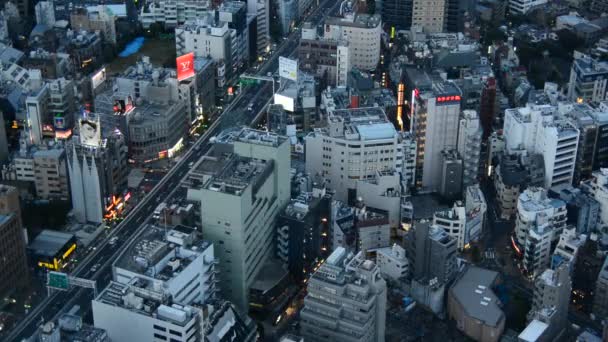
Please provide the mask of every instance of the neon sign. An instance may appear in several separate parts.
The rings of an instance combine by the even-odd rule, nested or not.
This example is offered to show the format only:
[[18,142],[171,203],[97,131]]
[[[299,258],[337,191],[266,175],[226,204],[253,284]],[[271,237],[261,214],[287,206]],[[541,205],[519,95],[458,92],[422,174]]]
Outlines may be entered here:
[[436,101],[439,102],[448,102],[459,101],[461,100],[461,96],[457,95],[455,96],[441,96],[436,98]]

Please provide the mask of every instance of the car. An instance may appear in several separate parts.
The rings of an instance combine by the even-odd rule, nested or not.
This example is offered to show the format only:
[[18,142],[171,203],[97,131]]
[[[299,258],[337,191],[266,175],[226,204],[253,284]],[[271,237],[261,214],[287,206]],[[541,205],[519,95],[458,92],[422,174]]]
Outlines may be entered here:
[[249,104],[247,108],[248,111],[253,111],[253,104]]

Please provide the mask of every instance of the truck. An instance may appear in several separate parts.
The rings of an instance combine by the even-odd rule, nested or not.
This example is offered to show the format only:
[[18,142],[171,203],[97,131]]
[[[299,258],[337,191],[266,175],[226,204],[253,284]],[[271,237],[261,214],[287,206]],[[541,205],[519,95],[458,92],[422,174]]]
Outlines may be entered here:
[[154,219],[159,219],[162,211],[167,207],[167,204],[164,202],[163,202],[159,204],[154,211],[153,216]]

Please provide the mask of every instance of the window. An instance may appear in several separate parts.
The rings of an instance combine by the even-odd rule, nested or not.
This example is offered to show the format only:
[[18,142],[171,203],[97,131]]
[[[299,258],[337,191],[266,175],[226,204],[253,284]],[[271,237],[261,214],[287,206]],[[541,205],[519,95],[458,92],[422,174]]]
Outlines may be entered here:
[[157,330],[162,331],[166,331],[166,328],[161,326],[155,325],[153,325],[154,329]]
[[164,336],[156,333],[154,333],[154,337],[157,339],[163,340],[167,340],[168,339]]
[[182,333],[180,332],[175,331],[170,329],[169,331],[172,335],[181,336],[182,336]]

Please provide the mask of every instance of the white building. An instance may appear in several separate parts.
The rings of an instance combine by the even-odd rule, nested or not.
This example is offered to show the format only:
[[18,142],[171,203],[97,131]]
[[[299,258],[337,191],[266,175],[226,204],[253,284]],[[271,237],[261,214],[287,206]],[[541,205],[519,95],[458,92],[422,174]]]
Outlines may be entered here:
[[537,8],[547,3],[549,0],[509,0],[509,13],[517,15],[522,15],[526,14],[533,9]]
[[579,130],[570,122],[556,118],[558,108],[548,105],[527,105],[529,106],[512,109],[507,109],[505,113],[504,129],[506,149],[509,154],[542,154],[545,166],[544,185],[547,188],[568,186],[572,184],[576,162],[576,158],[579,136]]
[[340,40],[344,40],[348,42],[348,47],[352,66],[363,70],[370,71],[375,70],[380,60],[381,37],[382,31],[382,24],[380,14],[372,15],[360,14],[356,15],[348,14],[343,18],[330,17],[325,20],[325,31],[324,35],[325,39]]
[[567,263],[571,271],[574,269],[579,248],[587,241],[587,235],[583,234],[577,234],[575,225],[569,227],[565,228],[560,236],[559,241],[553,253],[551,260],[551,269],[557,269],[562,263]]
[[199,17],[195,20],[189,21],[175,28],[176,53],[179,56],[192,52],[198,57],[208,57],[217,62],[222,61],[232,70],[232,56],[233,40],[235,45],[237,37],[235,30],[230,29],[227,22],[216,22],[211,14],[207,14]]
[[400,222],[401,200],[403,194],[399,191],[400,175],[397,171],[390,171],[382,172],[378,171],[374,177],[370,179],[359,180],[356,184],[356,195],[362,199],[366,206],[386,211],[389,219],[389,225],[396,228]]
[[447,9],[446,0],[435,0],[431,1],[427,0],[413,0],[412,11],[412,27],[419,27],[426,33],[438,33],[443,31],[444,29],[445,18]]
[[[394,125],[388,120],[383,110],[379,108],[367,108],[347,109],[334,111],[327,117],[327,128],[316,128],[305,137],[306,147],[306,171],[310,174],[318,174],[326,180],[327,187],[335,192],[335,199],[345,202],[353,203],[357,196],[356,191],[359,180],[367,180],[374,179],[378,172],[391,172],[397,170],[397,165],[402,167],[403,161],[397,157],[403,157],[403,147],[400,142],[400,136],[395,129]],[[397,183],[393,190],[399,191]]]
[[460,122],[458,134],[458,153],[463,159],[463,188],[465,188],[476,183],[479,172],[481,147],[481,140],[483,132],[477,112],[473,110],[464,110],[460,119]]
[[467,187],[465,190],[465,208],[467,217],[465,235],[464,242],[465,240],[465,245],[471,242],[479,240],[484,231],[486,219],[487,203],[484,195],[478,184]]
[[415,101],[415,108],[411,126],[417,142],[416,180],[415,187],[424,192],[437,192],[441,189],[442,180],[443,150],[457,148],[460,110],[461,91],[453,82],[438,82],[433,84],[433,89],[419,94]]
[[551,237],[551,241],[556,241],[566,226],[567,212],[566,207],[566,203],[559,199],[554,199],[547,197],[547,190],[539,187],[530,187],[520,194],[517,204],[517,216],[515,228],[516,240],[523,247],[529,230],[534,226],[547,224],[551,226],[553,233]]
[[249,289],[267,259],[273,254],[274,238],[274,220],[290,199],[290,144],[286,137],[246,128],[232,131],[227,131],[217,137],[215,145],[191,171],[190,178],[197,179],[200,186],[194,185],[188,189],[188,199],[201,203],[202,228],[205,232],[205,238],[213,242],[216,247],[216,254],[220,261],[220,270],[219,277],[224,297],[232,301],[237,307],[245,312],[248,307]]
[[466,212],[464,204],[462,201],[456,201],[453,208],[443,211],[439,211],[434,214],[432,223],[433,225],[442,229],[456,241],[457,247],[458,249],[462,250],[466,244],[465,240],[466,220]]
[[381,274],[386,279],[395,282],[399,282],[406,278],[409,273],[409,261],[406,256],[406,252],[404,248],[394,243],[392,247],[381,248],[376,250],[376,264],[377,264]]
[[40,24],[48,26],[50,28],[54,27],[55,23],[55,11],[53,1],[40,1],[35,5],[35,9],[36,23],[40,25]]
[[572,101],[594,102],[597,103],[605,100],[608,89],[608,62],[597,60],[585,55],[573,59],[568,86],[568,98]]
[[203,0],[157,0],[147,2],[141,9],[139,15],[139,19],[145,29],[148,29],[152,23],[158,23],[162,24],[167,28],[174,28],[190,20],[194,20],[201,17],[209,12],[211,8],[211,1]]
[[356,255],[349,253],[343,248],[337,248],[310,278],[307,287],[307,294],[304,300],[304,306],[300,313],[301,325],[301,333],[306,341],[315,341],[319,340],[353,342],[384,342],[385,336],[387,290],[386,283],[380,275],[379,267],[371,260],[366,260],[361,252]]

